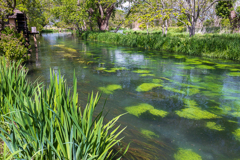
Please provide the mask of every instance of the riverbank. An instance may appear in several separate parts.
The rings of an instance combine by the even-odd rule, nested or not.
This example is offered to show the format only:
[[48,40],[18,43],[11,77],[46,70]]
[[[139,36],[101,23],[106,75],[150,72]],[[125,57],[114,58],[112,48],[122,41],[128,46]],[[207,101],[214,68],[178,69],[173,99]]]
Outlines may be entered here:
[[188,55],[209,57],[214,58],[218,58],[234,60],[240,60],[240,35],[236,34],[211,34],[200,36],[195,36],[191,38],[186,36],[175,36],[174,34],[163,38],[160,34],[152,34],[148,35],[142,34],[143,35],[135,34],[123,34],[107,32],[85,32],[80,36],[85,40],[89,40],[109,43],[127,46],[132,47],[139,47],[147,49],[152,49],[161,51],[162,50],[184,54]]

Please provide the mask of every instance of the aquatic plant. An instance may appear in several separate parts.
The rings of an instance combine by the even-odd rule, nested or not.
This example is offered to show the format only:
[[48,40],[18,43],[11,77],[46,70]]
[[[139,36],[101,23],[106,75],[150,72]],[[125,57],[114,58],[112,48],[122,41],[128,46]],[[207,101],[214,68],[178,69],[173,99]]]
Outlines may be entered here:
[[106,69],[107,68],[102,67],[98,67],[94,70],[102,71]]
[[159,135],[158,135],[153,132],[149,130],[143,129],[142,128],[140,132],[144,135],[149,138],[157,137],[158,139]]
[[205,110],[203,110],[197,107],[192,107],[190,108],[185,108],[181,110],[175,111],[176,114],[181,117],[189,119],[193,119],[197,120],[204,119],[211,119],[222,118],[218,116]]
[[230,69],[230,71],[240,71],[240,69]]
[[214,67],[206,65],[197,65],[196,68],[201,69],[216,69]]
[[153,74],[141,74],[140,76],[144,77],[151,76],[156,76]]
[[152,106],[148,104],[144,103],[142,103],[136,106],[134,106],[126,107],[125,110],[129,111],[127,112],[138,117],[142,114],[146,112],[148,112],[153,115],[155,116],[165,118],[163,117],[167,116],[168,112],[161,110],[156,109]]
[[147,74],[151,72],[147,70],[135,70],[137,71],[133,71],[131,72],[138,73],[143,74],[141,73]]
[[77,51],[77,50],[72,48],[66,47],[64,46],[66,45],[53,45],[67,51],[70,52],[76,53]]
[[224,126],[223,128],[222,126],[217,124],[214,122],[207,122],[206,127],[213,130],[222,131],[224,130]]
[[226,75],[230,76],[240,76],[240,72],[231,72]]
[[107,94],[113,94],[114,91],[120,89],[122,89],[122,86],[115,84],[110,84],[112,85],[108,85],[107,87],[99,87],[98,89],[104,93]]
[[201,156],[194,152],[190,149],[185,149],[181,148],[177,150],[179,151],[178,152],[174,154],[174,156],[175,160],[202,160]]
[[180,66],[175,68],[187,70],[195,69],[195,67],[189,66]]
[[141,85],[137,87],[136,91],[141,92],[146,92],[152,90],[154,88],[163,86],[161,84],[151,83],[144,83],[142,84]]
[[240,141],[240,128],[237,129],[233,132],[232,132],[236,140]]
[[166,90],[171,91],[176,93],[185,94],[186,94],[184,91],[173,88],[168,86],[167,86],[162,87]]
[[162,83],[164,81],[160,79],[153,79],[152,82],[155,83]]
[[185,91],[187,95],[191,95],[189,96],[196,94],[200,92],[200,90],[196,88],[187,88],[189,89],[185,89],[187,90]]

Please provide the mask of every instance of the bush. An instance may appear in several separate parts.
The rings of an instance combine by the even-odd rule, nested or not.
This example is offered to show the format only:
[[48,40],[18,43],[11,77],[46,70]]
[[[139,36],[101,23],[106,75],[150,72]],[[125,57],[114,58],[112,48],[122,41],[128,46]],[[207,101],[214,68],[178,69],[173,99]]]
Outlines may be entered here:
[[66,159],[70,160],[87,159],[109,159],[113,157],[112,149],[114,145],[120,142],[119,135],[124,129],[118,131],[119,126],[115,128],[116,121],[121,117],[119,116],[110,121],[106,124],[103,123],[104,119],[101,111],[94,119],[94,111],[100,97],[97,95],[91,95],[85,108],[80,107],[78,104],[77,81],[74,75],[73,80],[74,83],[72,91],[67,86],[65,79],[61,78],[61,74],[55,75],[50,74],[50,85],[48,86],[39,85],[35,83],[31,85],[26,79],[26,74],[22,69],[18,70],[19,64],[12,63],[7,68],[5,62],[0,67],[1,75],[0,76],[1,84],[0,92],[2,120],[6,124],[8,124],[8,129],[1,127],[1,132],[0,137],[6,144],[11,153],[14,154],[14,159]]
[[0,47],[0,51],[1,55],[4,55],[7,59],[17,61],[23,61],[27,59],[28,58],[27,55],[28,49],[29,48],[25,47],[25,40],[23,36],[23,34],[16,33],[14,30],[7,27],[0,33],[0,41],[1,39]]

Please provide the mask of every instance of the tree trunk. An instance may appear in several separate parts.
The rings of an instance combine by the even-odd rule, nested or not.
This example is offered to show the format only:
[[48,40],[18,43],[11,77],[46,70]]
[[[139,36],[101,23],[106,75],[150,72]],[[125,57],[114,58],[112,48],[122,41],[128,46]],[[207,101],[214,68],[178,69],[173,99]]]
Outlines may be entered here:
[[100,16],[98,18],[98,23],[99,29],[100,31],[104,31],[109,29],[108,23],[114,8],[114,6],[112,6],[106,9],[106,12],[104,13],[101,5],[99,6]]
[[168,24],[166,19],[165,21],[165,25],[166,27],[165,32],[165,36],[167,36],[168,28]]
[[163,21],[162,28],[162,36],[164,36],[165,30],[164,22]]
[[117,27],[115,31],[113,32],[116,33],[117,33],[120,28],[121,27],[123,23],[121,22]]
[[148,27],[148,22],[147,25],[147,36],[149,34]]
[[189,30],[189,33],[190,37],[194,36],[195,34],[195,23],[194,23],[190,26],[188,26]]

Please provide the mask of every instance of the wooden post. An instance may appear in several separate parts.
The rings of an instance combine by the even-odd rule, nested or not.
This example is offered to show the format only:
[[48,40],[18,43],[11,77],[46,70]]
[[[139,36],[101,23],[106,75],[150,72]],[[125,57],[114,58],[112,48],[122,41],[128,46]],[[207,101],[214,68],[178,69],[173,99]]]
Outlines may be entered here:
[[36,34],[33,35],[35,46],[36,49],[38,47],[37,44]]

